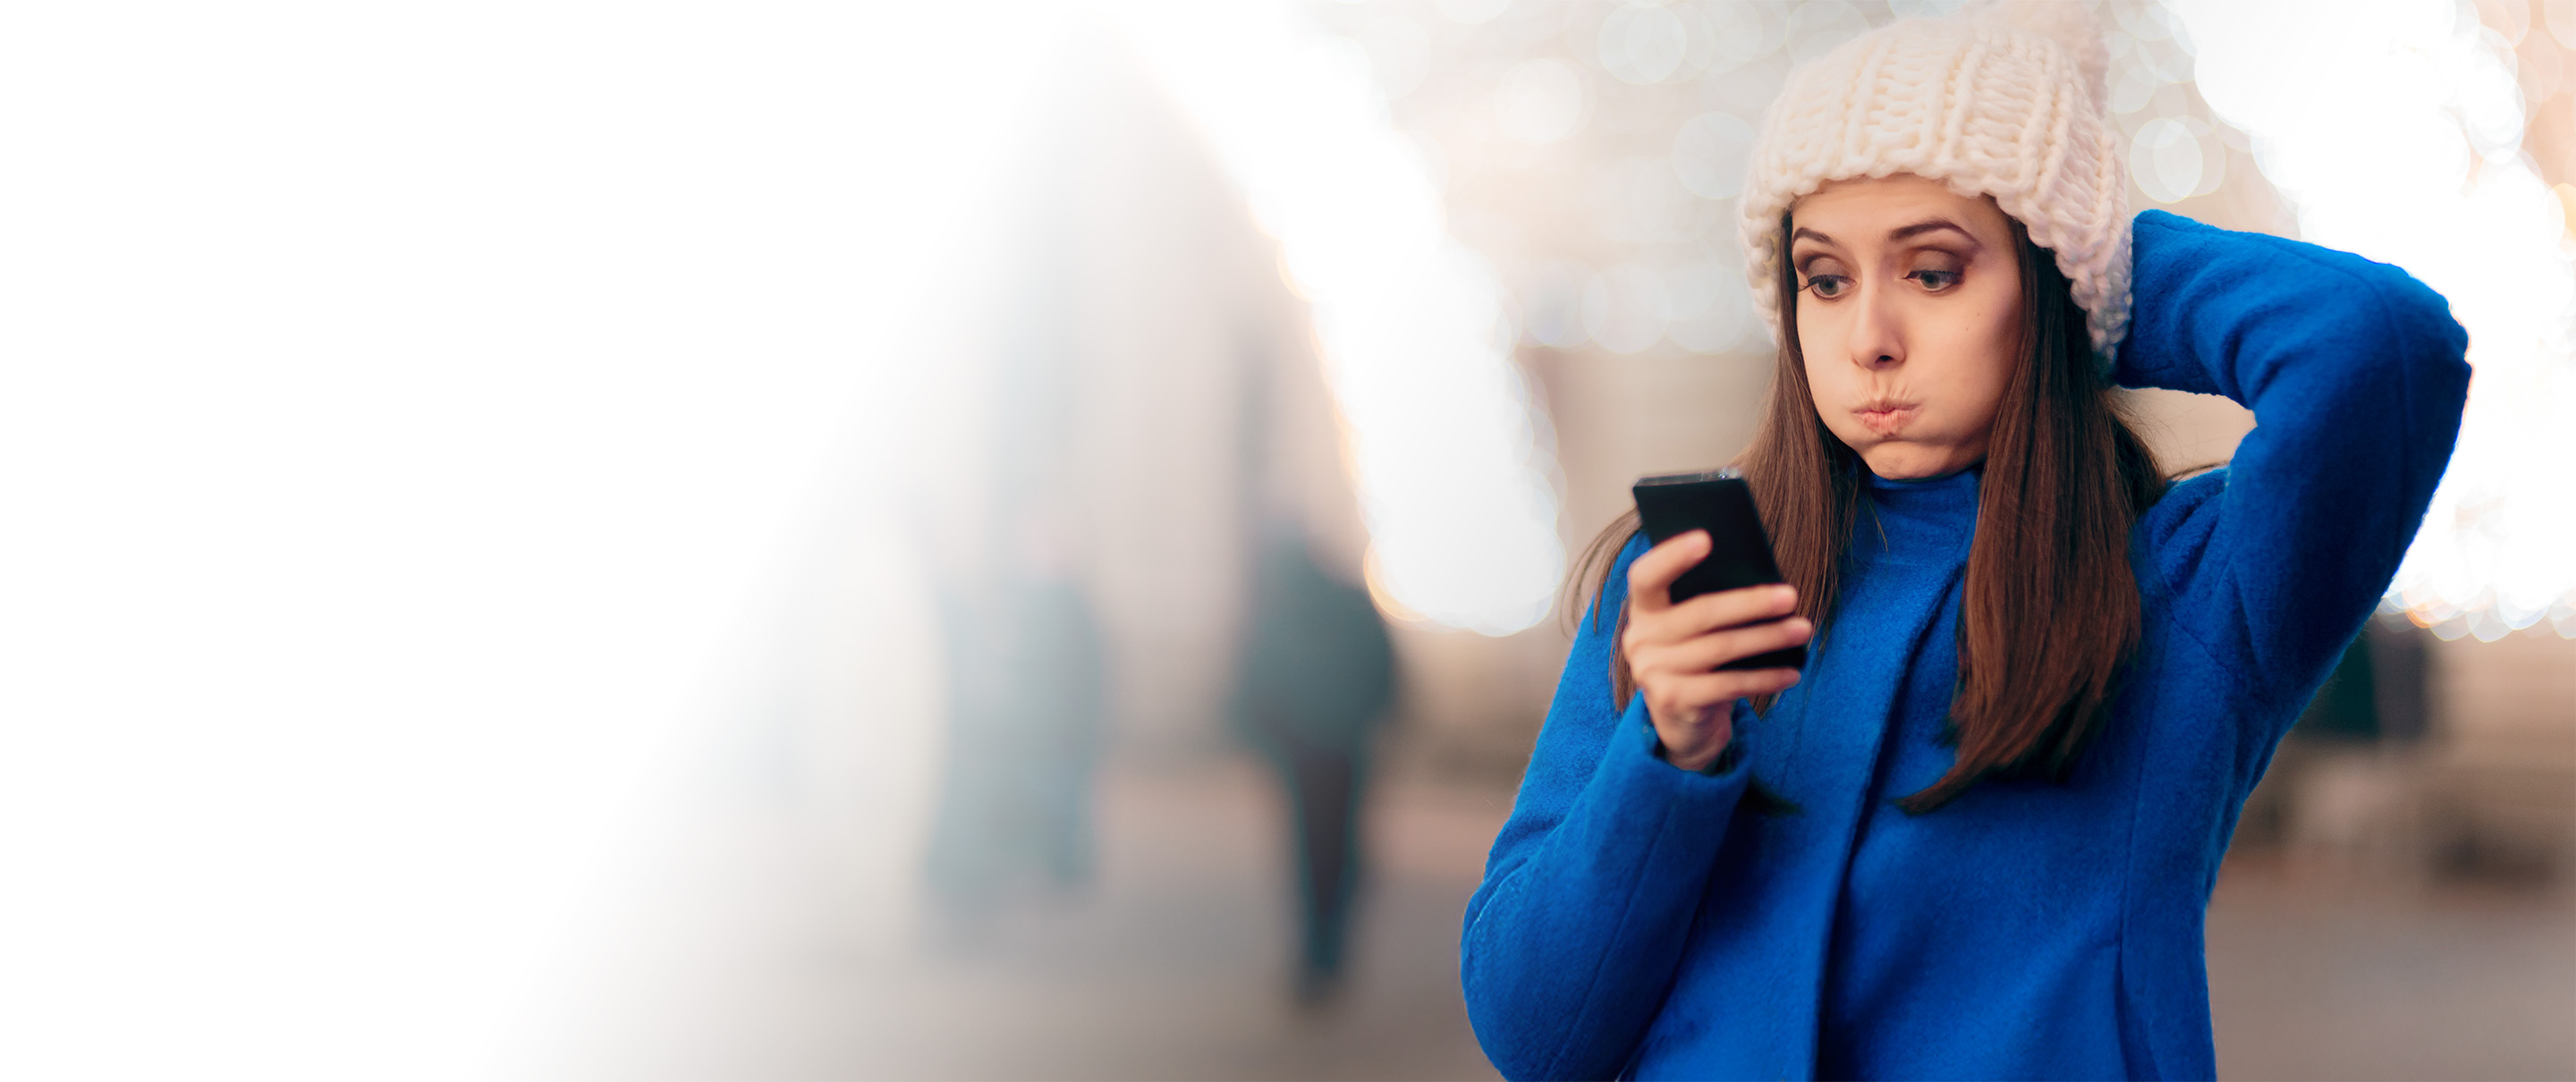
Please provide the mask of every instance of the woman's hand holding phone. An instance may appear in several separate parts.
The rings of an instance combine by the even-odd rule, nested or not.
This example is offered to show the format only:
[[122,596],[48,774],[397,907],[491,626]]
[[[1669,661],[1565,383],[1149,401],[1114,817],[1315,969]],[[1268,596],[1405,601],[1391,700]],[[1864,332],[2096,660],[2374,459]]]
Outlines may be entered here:
[[1731,740],[1731,705],[1734,700],[1782,691],[1798,683],[1799,671],[1788,668],[1716,671],[1722,664],[1806,643],[1814,631],[1811,622],[1795,615],[1795,588],[1777,583],[1706,593],[1677,604],[1670,600],[1671,584],[1709,554],[1712,542],[1706,531],[1694,530],[1673,537],[1638,557],[1630,567],[1627,627],[1622,642],[1637,692],[1644,697],[1667,761],[1683,769],[1700,770],[1713,763]]

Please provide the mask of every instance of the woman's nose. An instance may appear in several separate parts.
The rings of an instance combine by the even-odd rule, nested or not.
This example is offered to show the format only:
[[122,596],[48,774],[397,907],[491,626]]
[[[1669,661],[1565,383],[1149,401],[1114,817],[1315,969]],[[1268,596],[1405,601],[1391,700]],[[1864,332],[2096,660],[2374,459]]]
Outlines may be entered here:
[[1855,364],[1865,368],[1874,368],[1903,363],[1904,357],[1901,315],[1891,310],[1889,291],[1877,288],[1866,288],[1859,300],[1857,320],[1848,343],[1851,358]]

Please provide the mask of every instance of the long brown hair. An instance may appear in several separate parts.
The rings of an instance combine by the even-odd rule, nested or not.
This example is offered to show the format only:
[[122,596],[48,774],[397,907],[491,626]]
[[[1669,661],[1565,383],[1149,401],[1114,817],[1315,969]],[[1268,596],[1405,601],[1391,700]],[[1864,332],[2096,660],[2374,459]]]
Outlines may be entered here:
[[[2049,251],[2032,244],[2017,221],[2014,226],[2023,290],[2022,362],[1998,407],[1981,484],[1978,524],[1970,550],[1958,637],[1958,678],[1950,713],[1958,753],[1953,768],[1934,784],[1897,802],[1911,814],[1937,809],[1988,776],[2064,778],[2105,721],[2115,684],[2141,639],[2141,602],[2128,557],[2130,527],[2167,486],[2153,455],[2122,416],[2091,352],[2083,314]],[[1785,579],[1798,589],[1798,612],[1828,634],[1840,567],[1862,496],[1859,457],[1820,420],[1807,379],[1794,318],[1797,289],[1784,214],[1778,263],[1783,312],[1775,377],[1756,436],[1737,462],[1749,484]],[[1588,581],[1588,600],[1565,611],[1602,619],[1602,595],[1618,554],[1639,531],[1633,509],[1613,522],[1583,553],[1568,581],[1568,599]],[[1628,614],[1623,605],[1612,638],[1610,674],[1615,702],[1623,711],[1635,689],[1622,645]],[[1772,696],[1753,702],[1767,711]]]

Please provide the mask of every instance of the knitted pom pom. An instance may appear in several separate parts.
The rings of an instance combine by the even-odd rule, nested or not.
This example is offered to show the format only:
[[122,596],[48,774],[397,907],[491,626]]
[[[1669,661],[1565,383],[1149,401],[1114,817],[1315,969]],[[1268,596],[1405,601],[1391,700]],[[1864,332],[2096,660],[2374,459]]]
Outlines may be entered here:
[[2099,91],[2107,79],[2108,56],[2102,28],[2090,5],[2076,0],[1979,0],[1963,7],[1958,14],[1975,20],[2002,25],[2044,36],[2064,49],[2082,76]]

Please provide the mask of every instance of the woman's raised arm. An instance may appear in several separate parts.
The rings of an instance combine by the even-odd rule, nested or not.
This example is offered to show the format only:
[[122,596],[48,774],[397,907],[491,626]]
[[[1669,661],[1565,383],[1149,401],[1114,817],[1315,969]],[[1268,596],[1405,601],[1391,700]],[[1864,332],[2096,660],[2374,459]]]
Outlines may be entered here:
[[1462,980],[1471,1019],[1485,1052],[1507,1078],[1611,1077],[1622,1068],[1653,1019],[1676,972],[1688,930],[1748,776],[1740,763],[1710,774],[1683,770],[1656,757],[1657,738],[1640,694],[1623,713],[1614,708],[1608,678],[1612,637],[1628,590],[1627,569],[1645,546],[1641,538],[1624,551],[1601,593],[1598,612],[1583,619],[1514,808],[1491,852],[1483,881],[1469,902],[1461,946]]
[[2467,388],[2466,336],[2443,298],[2396,267],[2288,239],[2222,230],[2150,210],[2134,221],[2133,320],[2116,377],[2119,383],[2224,395],[2253,410],[2258,421],[2225,472],[2181,485],[2147,521],[2161,542],[2152,550],[2181,622],[2220,663],[2241,667],[2267,700],[2305,695],[2335,662],[2391,580],[2452,453]]

